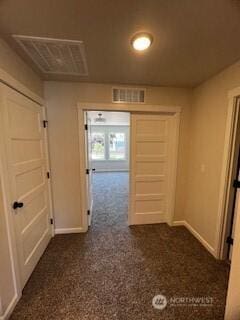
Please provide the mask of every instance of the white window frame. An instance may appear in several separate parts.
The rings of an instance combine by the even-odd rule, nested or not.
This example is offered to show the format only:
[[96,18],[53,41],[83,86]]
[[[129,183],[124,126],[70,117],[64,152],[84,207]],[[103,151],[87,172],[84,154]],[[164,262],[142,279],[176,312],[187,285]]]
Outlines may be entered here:
[[[124,132],[120,132],[120,130],[117,132],[113,132],[113,131],[108,133],[108,146],[107,144],[108,152],[108,159],[105,160],[112,161],[126,161],[126,154],[127,148],[126,133]],[[124,136],[124,157],[121,159],[115,159],[111,158],[110,143],[110,135],[113,134],[123,134]]]
[[[104,158],[102,159],[94,159],[92,156],[93,152],[91,152],[91,160],[94,161],[105,161],[107,160],[106,151],[106,147],[107,143],[105,142],[107,142],[105,133],[100,131],[99,132],[95,131],[94,130],[91,134],[91,139],[94,134],[99,134],[103,136],[104,140]],[[92,141],[91,142],[92,144]]]
[[[102,159],[96,159],[91,157],[91,160],[95,162],[108,161],[112,161],[114,162],[119,161],[119,162],[128,160],[127,159],[127,146],[126,133],[119,130],[118,132],[110,131],[112,132],[108,132],[96,131],[96,130],[92,132],[91,135],[97,134],[101,134],[104,138],[104,158]],[[124,135],[124,158],[120,159],[115,159],[111,158],[110,153],[110,134],[114,134],[112,133],[119,133]]]

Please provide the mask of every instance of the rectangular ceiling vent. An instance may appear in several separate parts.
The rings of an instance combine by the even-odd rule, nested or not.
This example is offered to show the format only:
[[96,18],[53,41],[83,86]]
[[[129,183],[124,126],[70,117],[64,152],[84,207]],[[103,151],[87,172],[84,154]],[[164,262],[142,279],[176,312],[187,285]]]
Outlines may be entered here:
[[118,88],[113,88],[112,93],[112,101],[115,103],[145,103],[146,89],[130,88],[126,88],[120,87]]
[[84,76],[88,76],[88,70],[87,65],[84,45],[82,41],[77,41],[57,39],[23,36],[17,35],[13,35],[14,38],[19,44],[27,54],[30,57],[43,73],[48,74],[62,74]]

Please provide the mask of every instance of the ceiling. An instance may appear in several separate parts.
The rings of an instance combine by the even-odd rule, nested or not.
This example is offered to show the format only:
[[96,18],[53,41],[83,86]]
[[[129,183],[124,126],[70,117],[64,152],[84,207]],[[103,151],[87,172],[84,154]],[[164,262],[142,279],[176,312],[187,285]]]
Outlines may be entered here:
[[[88,118],[91,119],[91,124],[94,125],[101,125],[99,126],[106,125],[125,125],[129,126],[130,122],[130,114],[126,112],[118,112],[100,111],[89,111],[88,114]],[[99,113],[103,115],[101,117],[105,119],[106,121],[101,123],[97,123],[96,124],[95,119],[98,118]]]
[[[41,75],[43,79],[56,80],[132,84],[193,87],[240,59],[240,0],[114,0],[43,0],[39,1],[25,0],[0,0],[0,33],[13,49],[17,51],[34,70],[41,73],[12,37],[13,34],[84,41],[89,74],[88,76],[47,75]],[[140,31],[150,32],[154,38],[153,44],[149,50],[143,53],[134,52],[130,45],[131,36]]]

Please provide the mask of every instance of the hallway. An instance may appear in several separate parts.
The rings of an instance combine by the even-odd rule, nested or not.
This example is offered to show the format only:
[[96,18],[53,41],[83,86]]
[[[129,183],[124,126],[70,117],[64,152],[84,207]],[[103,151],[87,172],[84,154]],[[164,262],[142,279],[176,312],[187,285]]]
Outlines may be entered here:
[[[127,227],[127,218],[128,174],[124,172],[118,173],[94,173],[94,203],[92,225],[87,234],[57,235],[51,242],[32,275],[23,292],[23,296],[12,315],[11,320],[46,320],[50,319],[65,320],[135,320],[175,319],[212,320],[223,319],[228,276],[228,266],[224,263],[216,261],[184,227],[170,227],[165,224]],[[212,297],[213,305],[205,307],[179,306],[168,306],[163,310],[154,309],[152,305],[152,298],[160,293],[169,298],[174,297]]]

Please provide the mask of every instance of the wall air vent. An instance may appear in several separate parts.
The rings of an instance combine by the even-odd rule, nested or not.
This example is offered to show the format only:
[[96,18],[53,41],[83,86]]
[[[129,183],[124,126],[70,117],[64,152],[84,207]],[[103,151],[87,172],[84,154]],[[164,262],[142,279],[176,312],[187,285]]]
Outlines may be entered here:
[[84,76],[88,76],[88,71],[85,53],[84,45],[82,41],[77,41],[57,39],[23,36],[17,35],[13,35],[13,37],[19,44],[27,54],[44,74],[62,74]]
[[146,89],[130,88],[118,87],[120,88],[113,88],[112,91],[112,101],[115,103],[145,103]]

